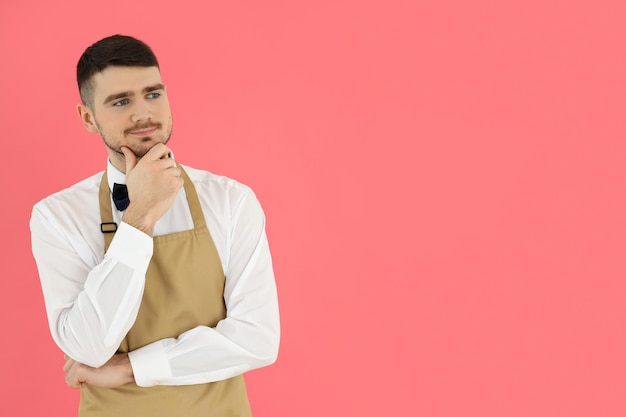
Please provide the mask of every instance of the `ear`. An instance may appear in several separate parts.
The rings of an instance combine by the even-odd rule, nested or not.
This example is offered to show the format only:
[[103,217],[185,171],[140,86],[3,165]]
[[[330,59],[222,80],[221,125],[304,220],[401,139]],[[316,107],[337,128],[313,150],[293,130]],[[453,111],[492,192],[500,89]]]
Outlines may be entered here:
[[87,105],[81,103],[77,105],[77,111],[82,123],[89,132],[94,133],[98,133],[98,129],[95,122],[95,119],[92,112]]

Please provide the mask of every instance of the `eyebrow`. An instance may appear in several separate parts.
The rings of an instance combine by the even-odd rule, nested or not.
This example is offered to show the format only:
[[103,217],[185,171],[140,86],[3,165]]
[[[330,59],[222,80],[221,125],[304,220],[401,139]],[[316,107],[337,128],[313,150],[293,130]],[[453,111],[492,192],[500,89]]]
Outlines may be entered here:
[[[130,91],[123,92],[108,95],[102,104],[106,104],[112,101],[126,97],[130,97],[134,96],[134,93]],[[145,94],[153,91],[160,90],[164,90],[164,84],[159,83],[143,88],[142,93]]]

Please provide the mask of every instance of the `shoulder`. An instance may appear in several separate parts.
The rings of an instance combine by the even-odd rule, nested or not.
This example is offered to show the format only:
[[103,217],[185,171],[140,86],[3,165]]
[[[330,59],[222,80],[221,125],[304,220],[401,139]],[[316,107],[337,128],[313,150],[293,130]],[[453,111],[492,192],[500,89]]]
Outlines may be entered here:
[[208,171],[194,168],[185,165],[181,165],[191,180],[201,199],[209,198],[235,203],[244,199],[252,198],[256,199],[254,192],[250,187],[236,180],[226,176],[218,175]]
[[220,228],[226,235],[235,227],[249,222],[263,227],[265,220],[265,215],[262,207],[255,193],[249,186],[229,177],[215,174],[205,170],[200,170],[182,165],[185,171],[193,183],[208,221],[212,228],[212,232],[217,232]]
[[[39,212],[43,214],[54,214],[59,215],[63,213],[83,213],[87,210],[91,210],[94,203],[93,195],[97,195],[104,170],[67,188],[52,194],[36,203],[33,208],[33,212]],[[97,205],[97,198],[95,202]]]

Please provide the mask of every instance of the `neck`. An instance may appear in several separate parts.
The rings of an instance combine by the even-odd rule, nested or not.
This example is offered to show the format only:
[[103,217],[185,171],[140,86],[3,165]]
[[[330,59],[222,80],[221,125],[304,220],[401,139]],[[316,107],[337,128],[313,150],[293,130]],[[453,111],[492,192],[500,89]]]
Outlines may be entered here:
[[126,173],[126,164],[124,156],[116,153],[109,153],[109,160],[114,167],[123,173]]

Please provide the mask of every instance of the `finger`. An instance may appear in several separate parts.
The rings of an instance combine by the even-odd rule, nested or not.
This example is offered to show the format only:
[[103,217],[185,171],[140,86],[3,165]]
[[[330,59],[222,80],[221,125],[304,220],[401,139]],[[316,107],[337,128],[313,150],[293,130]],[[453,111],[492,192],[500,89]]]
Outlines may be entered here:
[[168,147],[168,152],[167,152],[160,158],[163,159],[173,159],[173,153],[169,149]]
[[81,383],[77,381],[76,382],[69,380],[67,383],[70,388],[76,389],[81,388]]
[[161,159],[157,161],[155,161],[155,165],[156,163],[160,169],[164,170],[177,167],[176,163],[173,159],[169,158],[164,158],[166,159]]
[[69,388],[74,388],[74,381],[73,372],[68,372],[70,373],[66,373],[65,377],[65,381]]
[[71,367],[66,371],[65,378],[67,385],[71,388],[75,389],[80,388],[82,383],[84,382],[80,376],[81,372],[80,366],[81,364],[73,360],[71,360],[73,363]]
[[72,367],[75,362],[73,359],[69,358],[68,359],[64,365],[63,368],[64,373],[66,373],[67,375],[68,372]]
[[137,158],[135,154],[128,148],[122,145],[121,149],[123,153],[125,158],[126,168],[126,174],[128,175],[129,172],[136,166],[137,162]]
[[161,159],[165,159],[169,158],[168,155],[170,155],[171,151],[168,147],[161,143],[154,145],[148,152],[145,157],[147,157],[147,158],[155,161]]
[[168,158],[170,158],[174,163],[175,168],[177,166],[176,162],[174,158],[174,156],[171,150],[170,151],[168,154]]

